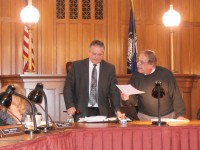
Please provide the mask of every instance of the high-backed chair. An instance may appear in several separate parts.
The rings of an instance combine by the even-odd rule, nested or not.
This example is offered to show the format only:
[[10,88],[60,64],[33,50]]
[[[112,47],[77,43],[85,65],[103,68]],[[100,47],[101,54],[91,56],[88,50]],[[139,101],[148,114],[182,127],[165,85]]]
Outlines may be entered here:
[[66,63],[66,71],[67,75],[68,73],[71,69],[72,65],[72,62],[70,61]]
[[197,114],[197,119],[200,120],[200,109],[199,107]]

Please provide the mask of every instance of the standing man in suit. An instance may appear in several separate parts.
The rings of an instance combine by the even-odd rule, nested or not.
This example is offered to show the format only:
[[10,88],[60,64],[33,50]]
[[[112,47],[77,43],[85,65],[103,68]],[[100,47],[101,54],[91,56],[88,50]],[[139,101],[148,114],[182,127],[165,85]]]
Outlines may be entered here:
[[[95,40],[90,43],[88,54],[89,58],[73,62],[72,67],[70,71],[67,75],[64,88],[64,98],[68,114],[74,115],[75,121],[78,121],[79,118],[92,116],[96,116],[100,115],[109,117],[110,107],[114,110],[118,118],[122,117],[121,116],[120,107],[120,95],[118,90],[116,86],[117,82],[115,71],[115,67],[111,64],[103,60],[103,57],[105,49],[104,43],[98,40]],[[77,112],[81,112],[75,116],[76,112]]]

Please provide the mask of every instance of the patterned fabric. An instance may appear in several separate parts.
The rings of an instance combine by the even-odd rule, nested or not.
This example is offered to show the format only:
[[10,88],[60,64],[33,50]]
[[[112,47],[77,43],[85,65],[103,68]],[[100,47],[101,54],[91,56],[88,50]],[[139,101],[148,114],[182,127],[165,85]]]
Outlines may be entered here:
[[94,66],[93,70],[92,71],[91,85],[90,96],[90,103],[93,107],[97,102],[97,69],[96,68],[97,64],[93,64]]

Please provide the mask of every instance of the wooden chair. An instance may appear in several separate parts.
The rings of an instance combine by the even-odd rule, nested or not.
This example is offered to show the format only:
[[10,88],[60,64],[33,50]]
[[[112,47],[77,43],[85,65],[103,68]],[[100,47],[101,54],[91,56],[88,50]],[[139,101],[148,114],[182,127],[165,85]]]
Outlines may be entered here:
[[66,63],[66,71],[67,75],[68,73],[71,69],[72,65],[72,62],[70,61]]
[[199,107],[197,114],[197,119],[200,120],[200,109]]

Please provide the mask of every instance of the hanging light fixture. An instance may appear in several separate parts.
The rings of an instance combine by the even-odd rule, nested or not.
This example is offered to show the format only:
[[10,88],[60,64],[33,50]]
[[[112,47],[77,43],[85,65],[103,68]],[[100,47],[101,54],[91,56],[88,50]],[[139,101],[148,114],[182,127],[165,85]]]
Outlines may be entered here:
[[29,41],[28,58],[28,72],[33,72],[32,65],[32,25],[38,22],[39,20],[40,15],[38,10],[32,5],[32,0],[28,0],[28,5],[24,8],[21,10],[20,15],[22,22],[27,26],[29,34]]
[[170,5],[170,9],[164,14],[162,20],[163,18],[163,22],[166,27],[170,27],[170,45],[171,61],[171,71],[174,72],[175,72],[174,67],[174,54],[173,39],[174,34],[173,29],[173,27],[178,26],[180,24],[181,18],[180,14],[176,11],[173,9],[173,5]]
[[26,24],[30,24],[37,23],[39,20],[40,15],[38,10],[32,5],[32,1],[30,0],[28,1],[28,5],[24,8],[21,10],[20,15],[22,22]]
[[163,22],[165,26],[170,27],[178,26],[180,24],[181,18],[180,14],[175,10],[173,9],[173,5],[170,5],[170,9],[163,15]]

